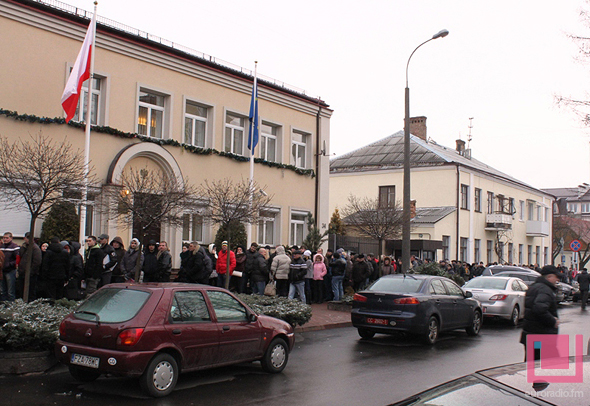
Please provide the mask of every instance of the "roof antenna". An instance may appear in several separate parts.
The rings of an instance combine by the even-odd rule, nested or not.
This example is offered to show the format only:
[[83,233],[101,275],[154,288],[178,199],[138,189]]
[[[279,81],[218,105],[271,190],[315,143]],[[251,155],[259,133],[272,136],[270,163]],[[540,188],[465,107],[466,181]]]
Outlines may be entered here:
[[475,117],[471,117],[470,119],[469,117],[469,124],[468,129],[469,127],[469,132],[467,142],[468,140],[467,149],[471,148],[470,147],[470,143],[472,139],[471,129],[473,128],[472,121],[474,118]]

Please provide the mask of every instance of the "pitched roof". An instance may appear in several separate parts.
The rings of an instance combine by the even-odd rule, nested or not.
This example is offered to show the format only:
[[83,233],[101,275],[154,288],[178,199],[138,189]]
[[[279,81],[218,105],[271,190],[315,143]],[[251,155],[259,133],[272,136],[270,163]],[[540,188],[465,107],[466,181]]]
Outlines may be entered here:
[[[404,132],[400,131],[394,134],[351,152],[335,158],[330,163],[330,174],[347,173],[403,168]],[[472,169],[531,189],[537,189],[476,159],[459,154],[455,149],[440,145],[433,141],[429,142],[410,134],[411,167],[419,167],[453,165],[458,165]]]
[[590,188],[584,188],[580,186],[579,187],[553,188],[546,188],[541,190],[554,196],[557,198],[564,198],[568,201],[590,201]]
[[444,206],[440,207],[416,207],[416,216],[412,219],[412,223],[417,225],[424,226],[434,226],[434,224],[441,220],[450,214],[456,211],[456,208],[453,206]]

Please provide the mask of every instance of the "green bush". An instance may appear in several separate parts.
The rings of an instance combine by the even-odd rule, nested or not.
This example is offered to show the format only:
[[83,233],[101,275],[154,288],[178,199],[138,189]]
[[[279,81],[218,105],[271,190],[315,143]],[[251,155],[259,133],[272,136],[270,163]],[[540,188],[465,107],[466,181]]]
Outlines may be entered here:
[[306,324],[311,319],[312,311],[312,307],[297,300],[289,299],[284,297],[274,296],[268,296],[240,294],[237,296],[255,311],[258,313],[278,318],[287,322],[293,326]]
[[6,302],[0,305],[0,346],[3,350],[22,351],[35,351],[52,350],[58,335],[60,322],[69,314],[78,303],[61,299],[53,304],[48,299],[39,299],[27,304],[20,299],[14,302]]
[[440,265],[434,262],[431,262],[427,264],[423,264],[419,266],[413,271],[409,272],[410,273],[423,274],[427,275],[440,276],[446,277],[452,280],[460,286],[462,286],[465,282],[463,278],[459,275],[454,273],[449,273],[442,269]]

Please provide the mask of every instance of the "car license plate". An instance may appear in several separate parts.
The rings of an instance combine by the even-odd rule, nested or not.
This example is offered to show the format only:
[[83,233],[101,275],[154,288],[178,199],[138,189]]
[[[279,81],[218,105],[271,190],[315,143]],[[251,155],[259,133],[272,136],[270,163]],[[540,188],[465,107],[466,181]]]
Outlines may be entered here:
[[98,368],[99,366],[99,360],[101,360],[97,357],[92,357],[84,355],[78,354],[72,354],[71,360],[71,364],[79,365],[88,367],[93,368]]
[[366,321],[371,324],[388,325],[389,323],[390,322],[386,319],[371,318],[367,318]]

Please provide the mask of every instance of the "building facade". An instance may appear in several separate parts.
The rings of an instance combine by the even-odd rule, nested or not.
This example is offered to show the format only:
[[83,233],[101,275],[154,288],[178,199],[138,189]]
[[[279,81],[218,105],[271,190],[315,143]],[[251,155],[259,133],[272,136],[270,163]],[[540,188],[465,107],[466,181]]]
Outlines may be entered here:
[[[458,140],[456,149],[444,147],[426,139],[426,117],[412,118],[411,133],[421,136],[411,135],[411,198],[415,207],[415,216],[412,220],[411,249],[413,255],[439,260],[446,259],[455,259],[468,262],[531,264],[543,265],[551,262],[551,210],[554,199],[551,195],[534,188],[473,158],[462,140]],[[394,204],[402,199],[403,193],[403,153],[404,133],[400,132],[331,161],[330,210],[344,206],[350,194],[360,197],[378,198],[382,204]],[[401,241],[391,241],[386,246],[386,252],[401,257]]]
[[[84,83],[81,100],[90,91],[92,95],[92,124],[90,158],[96,180],[91,186],[86,235],[106,233],[112,237],[119,234],[126,244],[133,236],[133,227],[124,227],[102,216],[99,207],[103,188],[118,184],[121,175],[132,168],[154,168],[176,176],[197,186],[208,180],[230,179],[236,182],[249,178],[248,117],[254,78],[252,72],[119,24],[105,18],[98,17],[93,81]],[[260,139],[255,155],[254,180],[274,199],[261,215],[260,223],[252,227],[252,240],[262,244],[300,244],[306,233],[305,218],[309,212],[316,218],[321,229],[326,229],[329,221],[328,200],[329,162],[325,152],[329,148],[331,108],[322,100],[305,95],[303,91],[265,77],[258,77]],[[14,141],[41,132],[58,141],[66,139],[75,149],[84,150],[84,130],[83,125],[65,124],[60,98],[90,21],[91,14],[63,3],[19,0],[0,0],[0,21],[3,32],[10,33],[10,41],[2,41],[0,67],[3,79],[0,83],[0,135]],[[203,215],[206,204],[186,212],[184,228],[161,225],[156,233],[171,246],[177,266],[182,241],[191,240],[208,243],[213,241],[216,230]],[[0,214],[0,228],[21,237],[28,229],[29,215],[15,208],[15,202]],[[70,199],[80,204],[74,192]],[[79,108],[73,123],[80,120]]]

